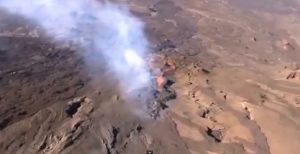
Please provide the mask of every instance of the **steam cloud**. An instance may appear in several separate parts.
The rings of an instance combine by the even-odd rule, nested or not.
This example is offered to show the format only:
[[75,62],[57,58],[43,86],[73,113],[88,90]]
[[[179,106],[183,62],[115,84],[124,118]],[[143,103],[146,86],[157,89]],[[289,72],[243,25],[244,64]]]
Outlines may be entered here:
[[[126,92],[148,86],[150,80],[149,73],[146,68],[146,65],[143,59],[147,50],[148,43],[143,31],[144,24],[135,17],[125,8],[108,3],[101,3],[95,0],[0,0],[0,6],[12,13],[23,16],[28,19],[42,26],[50,36],[59,41],[73,41],[81,37],[80,45],[85,47],[85,50],[94,50],[101,53],[106,60],[107,63],[117,76],[121,82],[121,86]],[[92,48],[90,45],[86,46],[86,42],[92,42]]]

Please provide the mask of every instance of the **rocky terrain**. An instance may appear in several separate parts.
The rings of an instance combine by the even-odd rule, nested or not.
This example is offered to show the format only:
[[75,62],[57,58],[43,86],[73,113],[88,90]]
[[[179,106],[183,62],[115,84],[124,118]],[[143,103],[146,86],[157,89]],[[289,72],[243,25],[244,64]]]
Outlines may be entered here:
[[113,3],[128,5],[131,12],[145,22],[145,31],[151,43],[151,54],[153,66],[166,72],[161,78],[157,78],[157,88],[152,101],[147,107],[147,115],[140,111],[138,107],[119,92],[109,70],[100,62],[92,66],[84,61],[74,44],[58,44],[52,40],[36,25],[19,16],[13,15],[0,8],[0,154],[55,154],[59,153],[74,154],[227,154],[299,154],[300,139],[300,45],[300,0],[254,0],[248,1],[240,0],[117,0]]

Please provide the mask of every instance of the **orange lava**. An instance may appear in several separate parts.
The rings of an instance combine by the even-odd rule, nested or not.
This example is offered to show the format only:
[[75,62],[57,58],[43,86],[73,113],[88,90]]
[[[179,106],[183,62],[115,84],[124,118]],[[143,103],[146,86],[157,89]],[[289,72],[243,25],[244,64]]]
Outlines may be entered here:
[[155,55],[151,57],[150,57],[148,61],[148,65],[149,69],[153,76],[155,76],[155,82],[157,90],[161,92],[163,90],[166,80],[166,76],[170,76],[171,75],[175,72],[176,68],[176,65],[174,60],[169,57],[165,55]]
[[156,83],[157,89],[158,91],[162,91],[165,81],[165,78],[162,76],[158,76],[156,79]]

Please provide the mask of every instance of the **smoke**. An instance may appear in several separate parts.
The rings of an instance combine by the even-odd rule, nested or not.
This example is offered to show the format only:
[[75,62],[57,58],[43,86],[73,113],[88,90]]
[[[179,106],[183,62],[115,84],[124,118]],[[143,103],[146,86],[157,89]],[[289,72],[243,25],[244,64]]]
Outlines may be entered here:
[[102,3],[95,0],[0,0],[0,7],[2,7],[11,13],[23,16],[43,27],[47,33],[56,40],[61,41],[75,41],[86,50],[92,50],[101,53],[105,60],[119,80],[121,84],[121,88],[126,92],[139,89],[143,87],[148,86],[150,79],[144,59],[147,49],[148,43],[143,30],[144,26],[142,22],[131,14],[126,8],[109,3]]

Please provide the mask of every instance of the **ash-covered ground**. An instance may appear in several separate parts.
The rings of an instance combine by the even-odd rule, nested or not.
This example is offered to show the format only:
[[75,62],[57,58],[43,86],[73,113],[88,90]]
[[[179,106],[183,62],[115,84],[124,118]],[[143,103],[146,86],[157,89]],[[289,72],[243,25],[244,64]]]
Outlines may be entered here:
[[222,154],[298,154],[300,145],[300,72],[299,68],[300,54],[300,16],[300,0],[279,0],[275,1],[261,0],[148,0],[127,0],[114,3],[128,6],[130,11],[145,23],[145,32],[150,44],[150,52],[145,61],[150,61],[154,69],[158,69],[163,73],[158,75],[151,71],[153,78],[152,85],[135,93],[135,97],[129,98],[118,89],[118,81],[101,57],[92,54],[88,62],[79,53],[80,49],[77,45],[67,42],[59,43],[44,32],[38,23],[34,23],[24,17],[9,13],[4,9],[0,9],[0,154],[56,154],[60,153],[73,154]]

